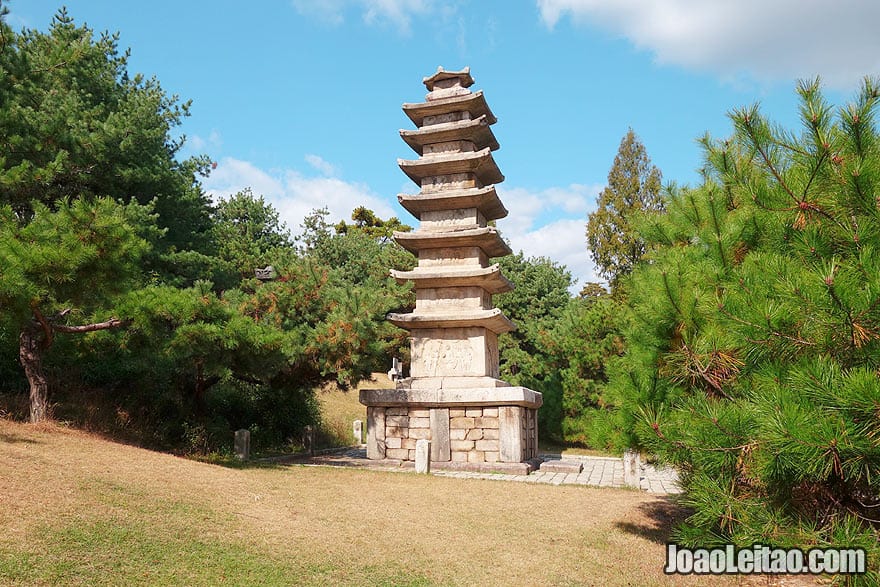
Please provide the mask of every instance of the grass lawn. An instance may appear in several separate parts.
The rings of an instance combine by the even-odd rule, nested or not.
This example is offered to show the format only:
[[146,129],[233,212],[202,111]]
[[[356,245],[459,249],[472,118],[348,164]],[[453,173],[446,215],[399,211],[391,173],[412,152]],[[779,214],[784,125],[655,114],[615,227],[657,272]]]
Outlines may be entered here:
[[0,584],[7,585],[383,585],[747,585],[736,578],[665,577],[662,572],[666,531],[678,511],[665,499],[634,491],[460,479],[374,471],[301,466],[281,467],[225,468],[122,445],[54,425],[35,426],[0,420],[0,549]]

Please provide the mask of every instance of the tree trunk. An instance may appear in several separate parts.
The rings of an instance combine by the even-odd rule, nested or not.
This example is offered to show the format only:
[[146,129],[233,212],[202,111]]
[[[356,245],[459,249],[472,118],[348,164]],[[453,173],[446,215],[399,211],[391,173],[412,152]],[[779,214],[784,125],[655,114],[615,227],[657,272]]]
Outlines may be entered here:
[[43,333],[37,328],[25,327],[20,334],[20,360],[29,383],[30,393],[30,422],[35,423],[44,421],[48,419],[48,384],[42,368],[43,344]]

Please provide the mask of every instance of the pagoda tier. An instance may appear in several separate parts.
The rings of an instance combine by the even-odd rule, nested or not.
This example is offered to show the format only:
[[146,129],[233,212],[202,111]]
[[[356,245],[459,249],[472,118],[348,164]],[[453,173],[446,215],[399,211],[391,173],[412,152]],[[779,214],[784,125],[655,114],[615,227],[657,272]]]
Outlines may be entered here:
[[498,121],[487,105],[482,91],[433,100],[421,103],[403,103],[403,110],[417,127],[421,127],[448,122],[477,119],[485,115],[489,124],[493,124]]
[[522,473],[529,472],[525,462],[537,455],[537,409],[542,403],[541,393],[508,384],[500,379],[498,336],[516,329],[514,325],[492,302],[492,295],[509,291],[514,287],[489,259],[511,254],[511,248],[489,222],[508,215],[493,186],[504,179],[491,153],[500,146],[489,126],[497,122],[481,93],[466,89],[474,83],[468,69],[447,72],[441,69],[423,81],[429,92],[424,103],[402,105],[404,111],[418,129],[400,131],[400,136],[420,157],[414,160],[398,159],[401,170],[421,188],[417,195],[399,194],[400,204],[421,221],[414,232],[394,232],[395,241],[418,257],[418,266],[411,270],[390,272],[398,282],[412,281],[416,302],[412,312],[387,314],[389,322],[410,331],[410,376],[397,382],[395,389],[361,390],[360,401],[368,407],[368,457],[414,460],[417,439],[431,439],[431,461],[458,463]]
[[508,212],[501,202],[497,195],[494,185],[478,188],[462,189],[432,193],[428,195],[420,194],[398,194],[398,200],[403,207],[417,218],[421,219],[422,213],[474,208],[482,215],[485,220],[494,220],[506,217]]
[[416,130],[400,130],[400,136],[418,155],[428,155],[438,148],[448,148],[450,143],[454,143],[458,141],[469,141],[477,151],[486,148],[497,150],[499,145],[491,129],[488,117],[484,115],[476,119],[464,122],[452,122],[433,125]]
[[497,257],[509,255],[512,251],[493,227],[478,227],[438,232],[420,230],[412,232],[394,232],[394,238],[400,245],[411,252],[418,254],[427,249],[477,247],[488,257]]
[[[491,149],[487,147],[478,151],[466,152],[448,152],[424,156],[416,160],[409,160],[399,159],[398,163],[402,170],[419,186],[424,186],[426,179],[437,179],[443,176],[449,176],[461,174],[473,174],[481,187],[502,182],[504,178],[492,157]],[[435,185],[440,182],[434,181]]]
[[499,264],[493,264],[493,266],[462,269],[441,267],[435,268],[420,268],[410,271],[402,271],[392,270],[391,274],[400,284],[410,280],[416,284],[416,288],[431,288],[455,286],[462,287],[480,287],[492,295],[513,290],[513,286],[509,280],[501,274]]
[[445,313],[418,313],[398,314],[394,313],[388,314],[387,319],[394,324],[402,328],[412,329],[477,327],[486,329],[497,334],[502,334],[514,330],[515,326],[498,308],[487,310],[465,310],[449,311]]

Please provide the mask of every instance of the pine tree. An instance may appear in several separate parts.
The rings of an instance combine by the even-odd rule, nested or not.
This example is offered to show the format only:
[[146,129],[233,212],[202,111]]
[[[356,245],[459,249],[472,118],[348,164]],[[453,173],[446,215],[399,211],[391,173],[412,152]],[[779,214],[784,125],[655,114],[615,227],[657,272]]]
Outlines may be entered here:
[[607,279],[613,289],[621,278],[630,273],[635,265],[645,255],[645,245],[631,224],[631,218],[641,210],[659,210],[662,206],[660,194],[662,175],[658,168],[652,165],[644,146],[631,128],[621,142],[608,177],[608,184],[599,195],[597,210],[589,215],[586,233],[591,256],[601,275]]
[[105,197],[92,203],[82,200],[58,202],[54,211],[39,203],[34,203],[31,221],[23,225],[11,206],[0,207],[0,298],[0,306],[12,323],[19,340],[19,358],[29,383],[30,422],[39,422],[48,418],[48,383],[42,367],[43,357],[58,333],[78,334],[120,327],[125,322],[114,316],[104,316],[113,299],[135,286],[140,280],[140,261],[150,248],[149,242],[157,233],[148,209],[133,203],[125,207]]
[[639,444],[679,467],[694,515],[679,529],[678,540],[703,545],[731,541],[746,547],[756,542],[785,546],[861,546],[869,550],[869,575],[858,579],[872,585],[878,580],[880,484],[880,421],[876,415],[880,399],[880,206],[880,137],[875,120],[879,94],[876,80],[867,80],[855,102],[836,111],[823,99],[818,81],[799,84],[801,132],[790,132],[770,123],[755,106],[731,112],[735,132],[728,140],[703,139],[706,161],[702,186],[670,193],[664,214],[646,215],[641,222],[643,238],[654,248],[649,263],[638,266],[629,285],[633,327],[627,331],[627,355],[614,365],[609,391],[617,406],[618,423],[629,442]]

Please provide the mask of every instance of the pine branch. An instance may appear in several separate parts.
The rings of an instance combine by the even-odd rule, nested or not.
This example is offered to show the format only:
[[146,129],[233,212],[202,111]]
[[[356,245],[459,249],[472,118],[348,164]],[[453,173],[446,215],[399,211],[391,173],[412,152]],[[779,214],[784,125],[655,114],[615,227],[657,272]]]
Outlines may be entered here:
[[747,132],[754,146],[763,159],[765,166],[775,178],[777,182],[790,197],[797,203],[798,199],[777,170],[768,154],[762,145],[760,144],[752,126],[750,117],[746,117],[744,121]]
[[803,191],[802,201],[806,201],[807,194],[813,182],[817,175],[819,170],[822,165],[828,154],[829,150],[826,142],[825,147],[826,147],[823,151],[812,171],[808,181]]
[[[799,337],[795,337],[781,332],[770,327],[764,328],[763,326],[747,321],[732,314],[724,309],[723,305],[719,305],[719,310],[722,314],[738,323],[760,330],[764,331],[774,336],[805,346],[815,346],[815,342],[809,341]],[[752,342],[760,343],[765,341],[760,341],[749,339]]]
[[120,320],[116,318],[112,318],[103,322],[77,326],[59,325],[52,325],[53,329],[59,332],[68,333],[84,333],[122,327],[130,324],[130,320]]
[[666,271],[662,271],[661,273],[666,293],[672,305],[676,311],[680,316],[684,316],[683,315],[673,296],[669,285],[667,273]]

